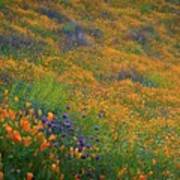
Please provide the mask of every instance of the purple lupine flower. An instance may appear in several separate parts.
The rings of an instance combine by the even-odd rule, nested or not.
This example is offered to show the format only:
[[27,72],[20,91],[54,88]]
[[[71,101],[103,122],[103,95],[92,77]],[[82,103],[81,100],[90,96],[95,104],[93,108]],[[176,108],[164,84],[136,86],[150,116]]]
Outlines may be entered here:
[[52,122],[49,121],[46,123],[49,128],[53,127],[52,126]]
[[41,120],[43,124],[47,124],[48,120],[46,116],[43,116]]
[[68,114],[66,113],[64,113],[62,117],[64,118],[62,119],[67,119],[68,118]]
[[85,144],[85,138],[81,136],[80,138],[79,136],[78,142],[80,146],[84,146]]
[[68,119],[66,119],[63,123],[64,126],[68,128],[71,128],[72,124],[70,120]]
[[86,144],[86,146],[88,149],[91,148],[92,145],[90,144]]
[[100,157],[97,155],[95,158],[97,161],[100,160]]

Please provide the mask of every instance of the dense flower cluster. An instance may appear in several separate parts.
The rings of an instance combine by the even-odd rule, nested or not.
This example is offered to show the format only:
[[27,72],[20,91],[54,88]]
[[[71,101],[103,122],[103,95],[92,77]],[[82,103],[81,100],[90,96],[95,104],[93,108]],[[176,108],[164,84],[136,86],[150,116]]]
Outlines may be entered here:
[[[99,160],[98,149],[95,144],[97,140],[99,142],[97,135],[96,137],[84,135],[81,131],[80,127],[76,127],[73,122],[69,117],[68,113],[60,113],[60,115],[57,115],[49,111],[46,115],[41,109],[35,109],[30,102],[25,102],[23,109],[15,110],[11,109],[8,105],[8,93],[7,89],[4,93],[4,99],[1,104],[0,111],[0,119],[1,127],[4,127],[2,133],[1,131],[0,137],[4,137],[6,140],[5,144],[11,141],[12,145],[12,148],[16,148],[16,145],[20,146],[22,145],[26,148],[33,152],[36,158],[45,152],[48,153],[49,160],[54,159],[52,160],[56,162],[52,162],[51,167],[52,172],[58,174],[63,180],[63,175],[60,170],[60,166],[61,158],[66,158],[72,161],[80,159],[80,160],[84,160],[88,159],[90,161],[94,160],[97,161]],[[33,179],[34,175],[33,172],[27,172],[26,179],[29,180]],[[86,174],[86,168],[79,175],[75,174],[75,179],[81,178],[81,175]],[[14,100],[17,104],[19,102],[19,98],[14,96]],[[94,130],[98,131],[99,127],[97,126]],[[58,157],[60,153],[64,157]],[[0,141],[1,145],[3,143],[1,139]],[[29,164],[28,160],[26,163]]]

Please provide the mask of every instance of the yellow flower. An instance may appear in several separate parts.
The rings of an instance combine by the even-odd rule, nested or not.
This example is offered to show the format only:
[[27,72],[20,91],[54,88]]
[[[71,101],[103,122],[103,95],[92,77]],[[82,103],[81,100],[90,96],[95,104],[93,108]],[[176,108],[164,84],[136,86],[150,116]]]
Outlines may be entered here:
[[62,145],[61,146],[59,149],[62,151],[66,148],[64,147],[66,146]]
[[153,171],[151,171],[147,174],[150,176],[154,175],[153,174]]
[[7,89],[4,91],[4,96],[7,96],[9,92]]
[[50,121],[53,121],[54,119],[54,115],[51,111],[50,113],[49,111],[47,119]]
[[39,143],[43,143],[45,141],[45,137],[43,133],[41,132],[39,132],[36,136],[37,140]]
[[51,166],[52,171],[56,172],[56,174],[59,170],[59,166],[57,164],[53,163]]
[[124,168],[120,169],[118,173],[118,176],[122,176],[126,173],[127,169],[125,166]]
[[154,164],[155,166],[157,162],[154,158],[152,161],[153,166]]
[[49,136],[51,137],[48,138],[49,141],[53,141],[56,140],[57,136],[53,134]]
[[64,180],[64,174],[61,174],[60,176],[60,180]]
[[16,96],[15,95],[14,100],[15,102],[19,102],[19,98]]
[[30,102],[26,102],[25,105],[27,108],[31,107],[31,103]]

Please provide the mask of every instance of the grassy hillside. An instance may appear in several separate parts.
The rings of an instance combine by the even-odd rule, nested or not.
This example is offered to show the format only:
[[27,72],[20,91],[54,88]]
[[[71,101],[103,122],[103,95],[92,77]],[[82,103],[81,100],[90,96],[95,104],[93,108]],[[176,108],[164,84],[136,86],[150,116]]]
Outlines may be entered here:
[[179,22],[180,0],[72,0],[0,0],[0,179],[14,180],[18,179],[37,180],[78,180],[82,179],[105,180],[126,180],[130,179],[145,180],[178,180],[180,166],[179,162],[180,102],[180,65],[179,61],[180,35]]

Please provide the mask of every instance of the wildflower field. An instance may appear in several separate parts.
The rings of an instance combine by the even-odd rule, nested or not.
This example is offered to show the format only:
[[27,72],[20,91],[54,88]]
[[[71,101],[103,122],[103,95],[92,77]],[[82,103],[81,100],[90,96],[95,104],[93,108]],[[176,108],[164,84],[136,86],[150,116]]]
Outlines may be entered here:
[[0,0],[0,180],[178,180],[180,176],[180,55],[180,17],[180,0],[174,0],[28,0]]

